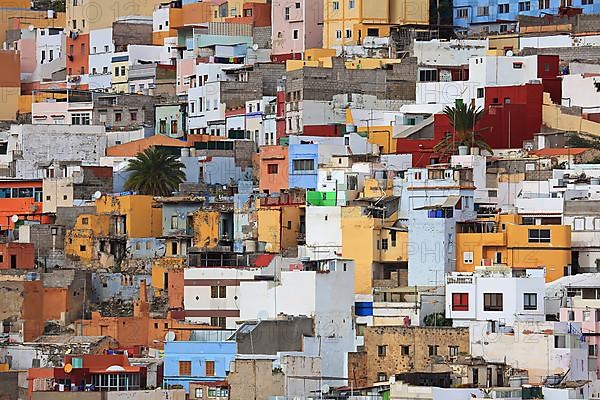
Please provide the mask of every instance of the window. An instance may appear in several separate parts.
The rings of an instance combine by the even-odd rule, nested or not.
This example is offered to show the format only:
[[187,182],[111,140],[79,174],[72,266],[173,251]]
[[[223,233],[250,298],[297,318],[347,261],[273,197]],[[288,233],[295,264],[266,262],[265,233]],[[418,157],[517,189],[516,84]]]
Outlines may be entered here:
[[428,346],[429,352],[429,356],[437,356],[438,354],[438,345],[430,345]]
[[349,39],[352,38],[352,30],[350,29],[346,29],[345,33],[345,37]]
[[550,0],[538,0],[538,4],[540,9],[545,9],[550,8]]
[[551,241],[550,230],[548,229],[529,229],[528,235],[528,239],[529,243],[550,243]]
[[385,357],[387,352],[387,345],[378,345],[377,350],[378,348],[378,356],[381,357]]
[[452,311],[468,311],[469,309],[469,297],[468,293],[453,293],[452,296]]
[[132,112],[131,111],[130,116],[131,121],[137,121],[137,112]]
[[299,30],[295,29],[294,31],[293,29],[293,39],[295,40],[299,39]]
[[503,311],[503,293],[484,293],[484,311]]
[[459,346],[454,345],[450,345],[449,347],[448,345],[448,354],[450,357],[454,357],[458,356],[459,350]]
[[401,355],[405,356],[409,356],[410,354],[410,346],[406,345],[401,345]]
[[179,361],[178,366],[179,364],[179,375],[182,376],[191,376],[191,361]]
[[461,9],[457,9],[456,17],[459,19],[467,19],[468,17],[468,9],[466,8],[459,8]]
[[487,6],[479,6],[481,7],[477,7],[477,16],[481,17],[482,16],[488,16],[489,14],[489,7]]
[[117,78],[119,75],[119,69],[120,68],[116,67],[114,69],[114,74]]
[[226,328],[226,317],[211,317],[211,318],[210,322],[211,326],[217,327]]
[[332,4],[332,10],[334,11],[338,11],[340,9],[340,5],[339,1],[333,1]]
[[355,0],[349,0],[348,7],[350,9],[354,9],[355,7]]
[[510,5],[508,4],[499,4],[498,7],[498,13],[500,14],[509,13],[510,7]]
[[535,293],[525,293],[524,296],[524,310],[537,310],[537,294]]
[[85,252],[86,250],[86,245],[82,245],[78,246],[80,247],[80,252]]
[[583,314],[583,321],[587,322],[591,320],[591,314],[590,310],[584,310],[582,316]]
[[531,3],[528,1],[524,2],[519,2],[518,5],[519,12],[521,12],[530,11],[531,7]]
[[301,159],[297,160],[293,160],[293,167],[294,171],[313,171],[314,169],[314,160],[312,159]]
[[433,82],[437,81],[437,70],[420,70],[419,73],[419,81],[424,82]]
[[211,298],[226,298],[226,291],[227,287],[225,286],[211,286]]
[[597,357],[598,353],[597,346],[597,344],[590,344],[588,347],[588,356],[593,357]]
[[477,88],[477,98],[483,98],[484,96],[484,88]]
[[195,398],[199,399],[203,398],[203,389],[201,388],[195,388]]
[[381,243],[381,247],[383,250],[387,250],[388,248],[388,239],[382,239]]
[[115,121],[117,122],[121,122],[122,120],[122,116],[121,112],[115,112]]
[[178,216],[174,215],[172,216],[171,217],[171,229],[178,229]]
[[71,116],[71,124],[74,125],[90,125],[90,114],[88,113],[73,113]]
[[380,371],[377,375],[377,381],[380,382],[384,382],[388,380],[387,375],[385,373],[381,372]]
[[125,76],[125,70],[126,70],[125,66],[121,66],[120,69],[121,76]]
[[392,247],[396,247],[397,243],[397,233],[395,231],[391,231],[390,233],[391,241],[391,245]]
[[278,174],[278,165],[276,164],[268,164],[267,168],[268,172],[268,174]]
[[83,217],[82,220],[82,225],[88,225],[89,223],[89,218],[87,217]]
[[584,5],[591,5],[593,4],[593,0],[582,0],[581,4]]
[[208,376],[214,376],[215,374],[214,361],[209,361],[208,359],[205,363],[205,375]]
[[566,348],[566,336],[562,335],[555,335],[554,338],[554,348]]
[[473,252],[464,252],[463,255],[463,262],[466,264],[473,264]]
[[284,19],[287,20],[285,21],[290,20],[290,9],[289,7],[285,7],[284,12]]

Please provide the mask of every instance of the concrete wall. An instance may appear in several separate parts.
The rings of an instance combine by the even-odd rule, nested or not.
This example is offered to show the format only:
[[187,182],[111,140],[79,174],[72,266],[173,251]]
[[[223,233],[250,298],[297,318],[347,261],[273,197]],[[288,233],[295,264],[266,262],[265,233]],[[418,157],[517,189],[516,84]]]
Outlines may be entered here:
[[[139,296],[139,288],[142,280],[144,279],[149,290],[152,283],[152,279],[151,275],[126,275],[119,273],[106,273],[98,272],[92,274],[92,291],[90,301],[94,303],[106,302],[114,299],[118,299],[126,301],[130,301],[137,300]],[[148,290],[149,295],[154,291]]]

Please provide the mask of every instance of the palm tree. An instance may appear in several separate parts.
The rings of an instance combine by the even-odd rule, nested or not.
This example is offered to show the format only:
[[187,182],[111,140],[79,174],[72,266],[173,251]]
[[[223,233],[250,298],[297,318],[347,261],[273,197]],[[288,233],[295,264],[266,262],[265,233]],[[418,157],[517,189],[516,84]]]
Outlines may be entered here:
[[434,148],[435,153],[442,155],[454,154],[456,150],[459,146],[478,147],[491,153],[493,153],[492,149],[485,141],[480,134],[475,128],[476,125],[483,116],[484,111],[480,108],[477,108],[472,104],[467,107],[464,103],[460,102],[453,107],[446,106],[443,112],[446,115],[454,129],[454,134],[448,135],[437,144]]
[[126,172],[131,172],[125,184],[126,190],[134,191],[144,195],[163,196],[167,196],[178,189],[180,184],[185,181],[186,177],[184,170],[184,164],[180,162],[176,156],[169,154],[166,150],[153,147],[149,147],[142,152],[138,153],[135,159],[130,160]]

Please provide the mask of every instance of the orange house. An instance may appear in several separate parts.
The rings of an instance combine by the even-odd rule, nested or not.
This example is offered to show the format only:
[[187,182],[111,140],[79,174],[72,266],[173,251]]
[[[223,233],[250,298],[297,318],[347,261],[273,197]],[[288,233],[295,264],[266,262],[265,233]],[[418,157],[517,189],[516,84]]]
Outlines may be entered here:
[[87,90],[88,86],[87,84],[82,82],[82,76],[89,73],[89,34],[81,34],[77,36],[69,36],[66,41],[67,53],[66,67],[67,69],[67,80],[71,83],[72,87],[75,86],[79,89]]
[[261,148],[259,156],[259,187],[262,192],[267,193],[271,193],[280,192],[288,189],[289,185],[288,170],[288,147],[284,146],[265,146]]
[[243,6],[242,16],[236,17],[226,18],[225,22],[245,24],[249,24],[255,27],[263,27],[271,25],[271,3],[245,3]]
[[20,220],[38,221],[44,224],[52,223],[53,217],[43,214],[42,201],[42,180],[2,180],[0,183],[0,224],[1,230],[13,230],[15,226],[13,219],[14,215]]

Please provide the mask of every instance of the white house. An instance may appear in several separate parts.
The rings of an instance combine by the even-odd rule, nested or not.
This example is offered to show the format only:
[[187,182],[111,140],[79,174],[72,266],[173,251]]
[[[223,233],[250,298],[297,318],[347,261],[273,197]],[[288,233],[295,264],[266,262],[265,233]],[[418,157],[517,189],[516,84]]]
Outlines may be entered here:
[[448,318],[452,319],[454,326],[466,326],[473,321],[496,321],[512,326],[516,321],[520,322],[531,321],[545,321],[545,305],[544,301],[545,287],[545,271],[539,269],[527,270],[525,276],[513,278],[511,269],[485,268],[475,270],[475,273],[453,273],[445,276],[446,306],[445,311]]
[[[274,281],[242,281],[240,285],[240,320],[272,319],[281,314],[292,316],[308,316],[314,319],[315,332],[313,338],[306,338],[304,353],[309,356],[321,356],[321,371],[323,376],[340,378],[348,376],[347,353],[355,351],[355,334],[352,311],[354,302],[354,261],[338,259],[304,263],[287,271],[281,271],[280,276]],[[331,384],[344,385],[344,380],[334,380]]]
[[105,28],[107,29],[91,30],[89,34],[90,45],[89,64],[89,86],[91,90],[102,90],[107,91],[111,88],[112,82],[112,72],[111,70],[112,56],[114,52],[114,46],[112,38],[112,28]]

